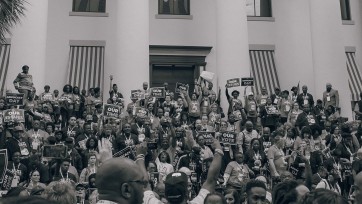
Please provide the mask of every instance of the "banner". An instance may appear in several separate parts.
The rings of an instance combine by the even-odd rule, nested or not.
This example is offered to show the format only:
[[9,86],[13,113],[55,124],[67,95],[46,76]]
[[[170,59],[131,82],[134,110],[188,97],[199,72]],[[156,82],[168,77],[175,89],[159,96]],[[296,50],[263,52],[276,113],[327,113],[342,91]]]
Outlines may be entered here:
[[165,98],[165,88],[163,87],[153,87],[152,89],[151,87],[151,91],[150,95],[151,97],[160,98]]
[[254,86],[254,79],[252,78],[241,78],[241,86]]
[[180,93],[181,91],[185,91],[187,94],[189,90],[189,86],[188,84],[184,84],[177,82],[176,84],[175,93]]
[[119,118],[120,110],[120,106],[111,104],[104,104],[103,107],[103,116],[106,118],[110,118],[117,119]]
[[3,122],[7,122],[6,123],[11,121],[24,122],[25,122],[25,118],[24,111],[23,109],[7,109],[9,110],[4,110],[3,115]]
[[205,145],[209,145],[213,144],[213,141],[215,137],[215,132],[199,131],[201,132],[198,132],[197,136],[198,138],[201,134],[204,137]]
[[3,181],[1,186],[2,190],[10,190],[11,188],[12,183],[15,175],[14,174],[11,170],[7,169],[6,168],[5,174],[3,178]]
[[236,133],[234,132],[224,132],[220,135],[219,139],[220,143],[234,145],[236,145]]
[[24,105],[24,94],[20,93],[6,93],[6,104],[12,106],[10,105],[16,106],[20,106]]
[[227,80],[227,87],[229,88],[233,87],[237,87],[240,86],[240,78],[233,78],[235,79],[231,79]]
[[67,153],[67,146],[63,145],[45,145],[43,146],[42,157],[46,158],[50,158],[59,159],[66,158],[68,156]]

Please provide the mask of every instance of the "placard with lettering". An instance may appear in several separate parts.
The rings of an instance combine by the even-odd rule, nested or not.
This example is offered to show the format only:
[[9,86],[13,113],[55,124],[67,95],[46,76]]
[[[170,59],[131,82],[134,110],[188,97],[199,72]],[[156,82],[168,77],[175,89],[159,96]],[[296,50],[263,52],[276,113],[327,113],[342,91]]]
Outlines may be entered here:
[[3,178],[3,181],[1,186],[2,190],[9,190],[11,188],[12,182],[14,178],[15,175],[14,174],[11,170],[7,169],[6,168],[5,174]]
[[240,78],[233,78],[235,79],[231,79],[227,80],[227,87],[229,88],[233,87],[237,87],[240,86]]
[[24,94],[20,93],[6,93],[6,104],[9,105],[20,106],[24,105]]
[[103,116],[106,118],[110,118],[117,119],[119,118],[120,110],[120,106],[111,104],[104,104],[103,107]]
[[131,99],[138,99],[140,96],[140,91],[138,90],[131,90]]
[[236,133],[234,132],[224,132],[220,135],[219,139],[220,143],[234,145],[236,145]]
[[130,158],[132,156],[133,158],[135,154],[134,151],[134,147],[131,147],[129,146],[125,148],[114,154],[113,157],[123,157]]
[[52,94],[50,93],[44,93],[42,96],[42,100],[45,101],[53,101],[54,99]]
[[205,145],[209,145],[213,144],[213,141],[215,137],[215,132],[204,131],[200,131],[199,133],[198,131],[197,137],[201,135],[204,137]]
[[185,84],[177,82],[176,84],[175,93],[179,93],[183,91],[187,93],[188,93],[189,89],[189,85],[187,84]]
[[249,77],[250,78],[241,78],[241,86],[254,86],[254,79]]
[[6,170],[8,165],[8,162],[7,149],[0,149],[0,182],[1,184],[5,175]]
[[67,153],[67,146],[63,145],[45,145],[43,146],[42,157],[47,158],[59,159],[66,158],[68,156]]
[[3,115],[3,122],[7,122],[6,123],[11,121],[24,122],[25,122],[25,118],[24,111],[23,109],[7,109],[9,110],[4,110]]
[[160,98],[165,98],[165,88],[163,87],[153,87],[152,89],[151,87],[151,91],[150,95],[151,97]]

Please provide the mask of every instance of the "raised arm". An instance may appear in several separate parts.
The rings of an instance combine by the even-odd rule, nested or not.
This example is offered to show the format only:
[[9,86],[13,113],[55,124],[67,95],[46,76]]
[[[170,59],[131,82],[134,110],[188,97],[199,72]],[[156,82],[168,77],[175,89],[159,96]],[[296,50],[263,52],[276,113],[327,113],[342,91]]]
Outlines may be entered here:
[[222,148],[219,142],[215,138],[212,146],[215,148],[215,152],[212,163],[211,164],[208,171],[207,178],[205,182],[202,187],[210,192],[213,192],[215,189],[217,179],[220,172],[222,160],[222,158],[224,154],[222,150]]

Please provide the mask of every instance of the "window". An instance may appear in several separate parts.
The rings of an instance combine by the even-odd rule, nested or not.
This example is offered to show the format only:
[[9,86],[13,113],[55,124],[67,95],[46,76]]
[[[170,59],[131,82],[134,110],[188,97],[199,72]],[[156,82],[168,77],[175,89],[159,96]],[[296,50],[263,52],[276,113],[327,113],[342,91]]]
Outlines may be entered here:
[[158,14],[175,15],[190,15],[190,0],[159,0],[159,10]]
[[75,12],[92,12],[105,13],[106,4],[106,0],[73,0],[73,7],[72,11]]
[[272,17],[271,0],[246,0],[246,2],[247,16],[262,17]]
[[341,12],[342,21],[343,20],[351,20],[350,2],[349,0],[340,0]]

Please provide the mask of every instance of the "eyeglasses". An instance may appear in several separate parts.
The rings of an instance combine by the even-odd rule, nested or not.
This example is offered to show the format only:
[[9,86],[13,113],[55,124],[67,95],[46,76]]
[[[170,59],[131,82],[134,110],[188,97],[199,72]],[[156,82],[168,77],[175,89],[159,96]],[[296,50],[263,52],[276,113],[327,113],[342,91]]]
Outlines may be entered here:
[[128,183],[132,182],[141,184],[141,186],[142,184],[145,189],[148,185],[149,183],[149,181],[148,180],[131,180],[133,181],[128,181]]

